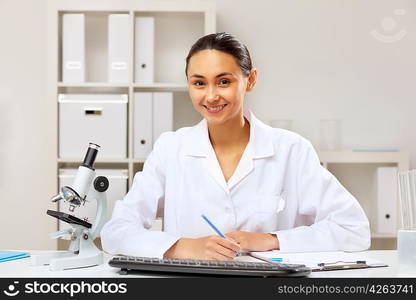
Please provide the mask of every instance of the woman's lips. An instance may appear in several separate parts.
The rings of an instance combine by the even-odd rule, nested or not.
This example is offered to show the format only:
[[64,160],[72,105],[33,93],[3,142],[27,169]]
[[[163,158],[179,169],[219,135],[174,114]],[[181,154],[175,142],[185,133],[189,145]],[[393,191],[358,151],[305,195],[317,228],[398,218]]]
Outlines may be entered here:
[[218,113],[222,111],[227,104],[223,104],[223,105],[212,106],[208,106],[204,105],[204,106],[207,110],[208,112],[213,113]]

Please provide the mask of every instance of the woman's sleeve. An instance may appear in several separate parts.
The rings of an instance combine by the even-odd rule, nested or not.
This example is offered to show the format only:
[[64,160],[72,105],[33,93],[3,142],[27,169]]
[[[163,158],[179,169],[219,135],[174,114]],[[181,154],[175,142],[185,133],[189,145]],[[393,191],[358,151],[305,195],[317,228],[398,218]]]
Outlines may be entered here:
[[149,230],[155,220],[158,206],[163,206],[165,192],[165,177],[163,157],[167,156],[162,154],[169,148],[165,145],[167,140],[172,133],[164,133],[156,142],[153,150],[147,158],[142,172],[136,173],[132,187],[122,200],[116,201],[110,221],[105,224],[101,232],[101,239],[103,250],[111,254],[122,254],[126,255],[154,257],[162,258],[164,253],[180,238],[165,232]]
[[301,139],[299,146],[299,166],[296,177],[298,208],[297,217],[306,220],[310,220],[309,226],[301,226],[290,229],[274,232],[278,237],[280,245],[280,250],[290,252],[315,251],[361,251],[369,248],[371,241],[369,222],[363,210],[358,202],[339,182],[331,173],[321,166],[318,156],[309,141]]

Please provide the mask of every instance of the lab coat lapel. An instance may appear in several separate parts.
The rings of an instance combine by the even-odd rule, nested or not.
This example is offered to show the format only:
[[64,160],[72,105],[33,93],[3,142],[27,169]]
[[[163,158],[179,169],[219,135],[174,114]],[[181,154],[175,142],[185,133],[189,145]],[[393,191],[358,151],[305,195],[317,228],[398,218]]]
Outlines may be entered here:
[[209,139],[207,123],[205,119],[204,119],[191,129],[189,134],[185,142],[185,155],[193,157],[197,157],[204,158],[204,164],[205,168],[213,179],[223,188],[225,192],[228,192],[227,184],[224,177],[215,153],[213,149]]
[[270,127],[259,121],[250,110],[245,110],[244,113],[245,118],[249,121],[250,125],[250,136],[249,141],[246,147],[238,165],[232,176],[228,182],[228,188],[230,189],[236,185],[253,171],[254,167],[254,159],[266,158],[274,155],[274,149],[272,141],[270,134]]
[[252,150],[251,145],[252,144],[248,143],[238,164],[233,174],[229,180],[228,183],[228,189],[231,189],[249,174],[254,168]]
[[214,179],[224,190],[228,194],[229,190],[227,186],[227,182],[226,182],[219,163],[214,150],[211,144],[209,145],[210,149],[209,154],[205,162],[206,169],[208,170],[210,174]]

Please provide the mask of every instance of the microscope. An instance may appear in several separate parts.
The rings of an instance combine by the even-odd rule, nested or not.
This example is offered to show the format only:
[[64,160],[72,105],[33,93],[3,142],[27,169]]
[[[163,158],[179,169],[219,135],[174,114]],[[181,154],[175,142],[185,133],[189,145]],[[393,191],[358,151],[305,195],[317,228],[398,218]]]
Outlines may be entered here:
[[52,198],[52,202],[65,201],[70,205],[69,211],[73,212],[78,207],[87,203],[92,199],[97,200],[97,208],[95,220],[93,224],[69,214],[57,211],[48,210],[47,214],[69,224],[70,228],[51,234],[51,238],[70,240],[69,250],[53,252],[47,254],[33,255],[31,263],[34,266],[49,265],[52,271],[68,269],[81,268],[103,264],[103,253],[97,248],[93,242],[100,232],[106,220],[107,212],[107,206],[106,191],[109,186],[109,182],[107,178],[103,176],[95,177],[94,163],[100,146],[90,142],[88,149],[83,162],[79,167],[72,186],[64,186],[57,195]]

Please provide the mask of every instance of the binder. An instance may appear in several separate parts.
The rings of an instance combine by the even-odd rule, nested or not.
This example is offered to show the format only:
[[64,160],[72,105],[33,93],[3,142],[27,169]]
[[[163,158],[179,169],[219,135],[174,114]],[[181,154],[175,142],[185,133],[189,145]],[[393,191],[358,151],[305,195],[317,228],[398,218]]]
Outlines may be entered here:
[[153,95],[153,142],[155,142],[160,135],[164,132],[168,131],[172,131],[173,127],[173,96],[171,92],[154,92]]
[[397,191],[398,193],[397,174],[398,170],[397,167],[378,167],[376,174],[377,186],[376,190],[377,204],[377,225],[376,232],[381,233],[396,234],[397,230]]
[[62,78],[63,82],[85,82],[85,18],[84,14],[64,14],[62,21]]
[[154,81],[154,17],[149,17],[135,17],[135,22],[135,82],[139,84],[152,84]]
[[153,140],[153,112],[152,99],[153,95],[149,92],[138,92],[134,94],[134,158],[146,158],[152,150]]
[[129,14],[110,14],[108,18],[108,82],[128,82],[128,72],[129,48],[130,48],[129,41]]

